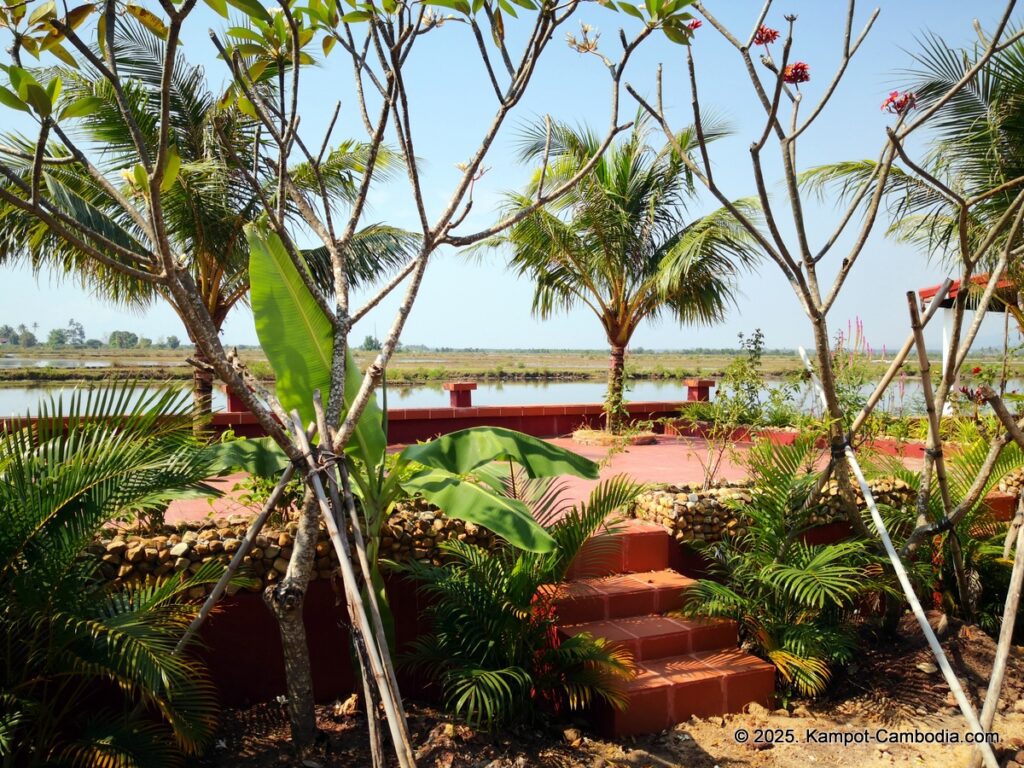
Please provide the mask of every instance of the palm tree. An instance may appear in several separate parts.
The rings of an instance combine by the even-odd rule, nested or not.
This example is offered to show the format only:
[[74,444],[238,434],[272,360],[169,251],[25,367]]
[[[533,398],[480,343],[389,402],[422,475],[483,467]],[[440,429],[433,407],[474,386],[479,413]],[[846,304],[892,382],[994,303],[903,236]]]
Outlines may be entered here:
[[[239,110],[235,101],[218,98],[208,89],[203,68],[188,64],[180,54],[173,71],[169,141],[181,163],[162,199],[169,238],[199,289],[204,304],[219,331],[233,307],[248,301],[248,248],[242,229],[262,211],[259,198],[243,178],[242,157],[248,165],[260,140],[256,121]],[[38,219],[10,206],[0,206],[0,260],[27,259],[37,271],[45,267],[76,277],[101,298],[141,310],[162,297],[181,316],[183,311],[169,292],[111,270],[54,235]],[[105,79],[85,71],[60,71],[65,100],[89,104],[90,110],[78,123],[82,142],[105,146],[104,174],[130,196],[144,194],[133,182],[133,170],[140,161],[128,127],[118,111],[113,90]],[[144,240],[126,211],[88,176],[60,145],[52,145],[49,154],[62,160],[47,165],[43,181],[74,217],[84,220],[130,251],[145,251]],[[140,25],[127,21],[117,23],[114,47],[120,73],[132,85],[127,94],[141,132],[156,152],[164,44]],[[348,252],[353,283],[370,281],[406,260],[416,240],[406,232],[381,224],[370,224],[357,233]],[[353,198],[368,150],[366,145],[346,140],[324,157],[319,169],[335,198],[342,203]],[[193,387],[197,413],[206,414],[211,408],[212,377],[197,348]],[[30,178],[32,142],[18,135],[6,135],[2,152]],[[312,249],[308,254],[314,276],[325,276],[326,249]],[[291,169],[299,188],[312,188],[315,175],[303,164]],[[393,154],[385,152],[376,165],[382,178],[397,167]],[[326,288],[333,282],[321,279]]]
[[[213,454],[191,438],[188,399],[175,389],[138,395],[131,382],[42,405],[37,422],[13,423],[0,433],[0,641],[5,652],[0,674],[0,760],[4,765],[37,766],[181,765],[183,755],[198,755],[214,733],[217,711],[216,693],[202,664],[175,647],[200,606],[186,601],[188,591],[216,580],[224,567],[210,562],[191,575],[176,574],[115,589],[99,575],[106,567],[91,547],[104,527],[122,514],[164,508],[170,499],[195,494],[214,468]],[[112,413],[126,414],[115,423],[103,417]]]
[[[738,269],[752,263],[758,255],[744,230],[724,208],[689,222],[683,215],[695,193],[685,164],[671,147],[656,149],[650,145],[646,121],[639,116],[627,140],[610,147],[579,184],[556,202],[529,214],[488,246],[511,245],[513,270],[535,282],[533,312],[544,320],[557,311],[583,306],[591,310],[601,323],[611,350],[605,408],[607,429],[618,433],[623,427],[624,354],[638,325],[668,312],[683,324],[709,324],[720,320],[731,303]],[[509,195],[506,214],[513,214],[530,206],[541,184],[555,185],[576,175],[599,150],[599,138],[587,129],[576,130],[564,124],[552,124],[550,128],[528,130],[522,151],[523,160],[547,162],[524,193]],[[693,131],[680,135],[681,146],[688,149],[697,145]],[[706,134],[712,139],[722,135],[721,129],[710,125]]]

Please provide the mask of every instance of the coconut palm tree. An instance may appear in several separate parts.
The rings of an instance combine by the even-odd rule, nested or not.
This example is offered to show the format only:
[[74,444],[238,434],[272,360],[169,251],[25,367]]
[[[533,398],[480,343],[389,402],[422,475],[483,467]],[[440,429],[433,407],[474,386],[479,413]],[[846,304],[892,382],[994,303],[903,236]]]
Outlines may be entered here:
[[[203,68],[190,65],[179,53],[171,85],[170,143],[180,164],[161,197],[170,239],[199,289],[202,300],[219,330],[234,307],[247,301],[249,249],[242,229],[262,211],[260,201],[244,178],[240,163],[252,163],[253,149],[261,140],[256,121],[238,108],[236,100],[218,97],[208,88]],[[101,298],[134,308],[144,308],[162,297],[180,316],[183,312],[170,292],[110,269],[53,234],[35,217],[10,206],[0,206],[0,262],[24,258],[37,270],[45,268],[76,278]],[[80,143],[105,147],[103,173],[130,196],[144,194],[132,176],[139,159],[129,128],[117,108],[115,94],[106,79],[84,70],[60,70],[65,102],[89,107],[78,123]],[[48,154],[56,161],[46,165],[43,181],[70,214],[98,229],[129,251],[144,251],[144,239],[123,207],[94,182],[61,145],[53,144]],[[159,140],[159,111],[164,43],[141,26],[127,20],[118,22],[113,46],[121,75],[130,85],[126,95],[145,140],[155,151]],[[358,231],[348,252],[353,283],[370,281],[406,259],[416,239],[403,231],[375,223]],[[368,150],[366,145],[346,140],[322,159],[320,171],[336,200],[342,204],[353,198]],[[5,135],[0,151],[30,179],[33,141],[18,135]],[[201,415],[210,411],[212,378],[197,348],[193,387],[196,409]],[[328,289],[326,249],[311,249],[307,254],[314,275]],[[315,176],[305,164],[292,168],[296,186],[312,189]],[[378,176],[384,177],[398,166],[392,154],[385,152],[377,161]],[[273,70],[266,68],[264,88],[275,88]],[[257,175],[266,172],[254,163]],[[268,196],[275,193],[268,182]]]
[[[694,198],[694,186],[684,163],[671,147],[657,149],[650,144],[646,120],[639,116],[628,138],[609,148],[579,185],[556,202],[529,214],[488,246],[510,246],[512,269],[535,282],[533,312],[542,318],[580,306],[588,308],[600,321],[611,349],[606,402],[606,426],[613,433],[623,429],[623,393],[625,352],[638,325],[667,313],[683,324],[709,324],[720,320],[732,302],[738,270],[754,262],[758,254],[741,226],[725,209],[688,221],[685,206]],[[593,132],[560,124],[528,130],[521,153],[524,160],[548,162],[536,175],[526,191],[508,196],[506,215],[530,206],[541,184],[553,185],[576,175],[599,150],[600,141]],[[696,147],[696,135],[690,130],[679,137],[684,148]],[[707,137],[716,138],[724,133],[718,126],[708,126]]]

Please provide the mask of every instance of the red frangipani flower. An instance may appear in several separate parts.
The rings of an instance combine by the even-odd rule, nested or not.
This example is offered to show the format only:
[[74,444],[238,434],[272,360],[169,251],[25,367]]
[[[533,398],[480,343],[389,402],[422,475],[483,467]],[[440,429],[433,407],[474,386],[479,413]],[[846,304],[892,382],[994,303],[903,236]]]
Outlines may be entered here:
[[692,31],[699,29],[702,25],[702,21],[698,19],[693,19],[687,24],[688,28]]
[[883,102],[881,109],[890,113],[900,115],[916,106],[916,95],[911,92],[905,92],[901,94],[897,91],[892,91]]
[[982,372],[982,368],[980,367],[976,367],[972,368],[971,373],[974,375],[980,374]]
[[809,65],[803,62],[796,62],[786,66],[783,73],[783,81],[789,84],[800,85],[798,84],[810,81]]
[[780,31],[767,27],[766,25],[762,25],[755,34],[753,41],[754,45],[766,46],[776,41],[780,35]]

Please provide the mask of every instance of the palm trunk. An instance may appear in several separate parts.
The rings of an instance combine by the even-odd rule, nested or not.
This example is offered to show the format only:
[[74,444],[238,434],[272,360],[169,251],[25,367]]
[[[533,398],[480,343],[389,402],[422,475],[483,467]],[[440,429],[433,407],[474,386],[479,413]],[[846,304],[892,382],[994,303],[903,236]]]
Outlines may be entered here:
[[605,402],[606,424],[607,430],[613,434],[620,434],[624,425],[624,405],[623,400],[624,378],[624,364],[625,346],[612,343],[609,364],[607,397]]
[[286,695],[293,743],[297,754],[302,757],[313,744],[317,732],[311,667],[303,617],[304,598],[309,584],[314,558],[319,519],[319,506],[313,493],[307,488],[300,514],[299,525],[293,544],[293,550],[284,578],[264,591],[264,600],[277,619],[282,645],[286,676]]
[[198,365],[193,365],[193,378],[192,387],[194,432],[197,437],[209,437],[208,423],[212,412],[213,372],[208,366],[208,360],[198,344],[196,344],[193,358]]

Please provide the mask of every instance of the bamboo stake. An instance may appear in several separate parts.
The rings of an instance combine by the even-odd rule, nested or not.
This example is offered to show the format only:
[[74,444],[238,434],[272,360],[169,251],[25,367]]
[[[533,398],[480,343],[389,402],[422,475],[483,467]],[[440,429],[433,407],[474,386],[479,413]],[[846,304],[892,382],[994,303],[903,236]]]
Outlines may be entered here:
[[[378,721],[379,713],[380,693],[372,687],[371,671],[365,639],[360,633],[353,633],[353,642],[356,647],[360,666],[360,674],[363,686],[371,748],[371,756],[374,768],[383,768],[385,764],[382,736]],[[323,443],[330,444],[331,435],[328,429],[319,390],[314,391],[314,407],[317,425]],[[327,471],[328,485],[335,512],[336,524],[340,531],[345,529],[341,506],[333,471]],[[349,608],[350,616],[355,609],[349,585],[346,581],[346,598]],[[396,695],[397,685],[390,695]],[[373,604],[372,593],[370,599]]]
[[1016,513],[1008,528],[1006,536],[1004,540],[1003,559],[1009,559],[1010,554],[1017,531],[1024,525],[1024,491],[1018,496],[1018,503]]
[[[299,422],[297,414],[293,413],[293,432],[297,443],[305,455],[309,469],[308,481],[316,496],[330,537],[338,557],[344,582],[351,593],[350,598],[355,609],[351,615],[353,632],[359,632],[365,640],[371,638],[364,605],[356,583],[356,578],[350,557],[347,539],[340,532],[319,474],[321,469]],[[366,648],[373,679],[381,697],[400,768],[415,768],[415,762],[410,743],[403,738],[403,730],[399,725],[399,715],[395,703],[391,697],[385,694],[387,686],[382,659],[378,652],[386,653],[387,649],[379,649],[373,644],[367,641]]]
[[[977,716],[966,696],[960,683],[952,669],[945,654],[926,617],[905,569],[892,542],[852,447],[847,443],[843,449],[850,468],[858,482],[873,521],[905,595],[951,691],[971,729],[978,734],[983,731]],[[800,346],[799,353],[823,402],[824,392],[813,371],[813,367],[804,348]],[[1000,768],[990,744],[979,745],[987,768]]]
[[[993,725],[1007,664],[1007,660],[1012,641],[1016,617],[1024,581],[1024,526],[1017,529],[1016,550],[1007,597],[1005,602],[999,639],[996,650],[989,684],[980,720],[984,729],[990,729]],[[972,757],[971,764],[972,768],[980,765],[981,755],[976,752]]]
[[[344,498],[344,507],[348,514],[353,536],[357,558],[369,596],[370,615],[378,648],[388,649],[388,642],[374,588],[372,573],[367,554],[366,545],[352,491],[347,464],[343,455],[335,464],[341,479],[341,487]],[[388,657],[388,662],[384,665],[392,695],[402,716],[399,724],[405,732],[405,740],[411,744],[411,738],[406,730],[407,720],[394,669]],[[321,430],[327,429],[320,391],[314,391],[314,407]],[[338,515],[342,515],[342,508],[341,500],[338,496],[338,484],[333,470],[328,475],[333,501],[338,504]],[[328,440],[333,441],[333,435],[329,436]]]
[[175,647],[174,654],[180,653],[200,628],[222,595],[247,554],[251,549],[256,537],[262,529],[272,511],[277,505],[295,471],[295,464],[289,463],[258,515],[252,522],[228,566],[207,598],[199,612]]
[[[911,291],[907,295],[912,331],[918,356],[922,387],[929,427],[929,432],[926,448],[926,457],[917,501],[918,515],[917,525],[928,524],[927,508],[930,495],[930,471],[933,464],[940,491],[944,519],[949,519],[954,507],[950,494],[943,451],[939,417],[936,410],[931,378],[931,366],[926,349],[922,324],[915,293]],[[955,577],[961,606],[969,618],[973,613],[964,565],[963,553],[954,529],[950,528],[949,541]]]
[[[353,631],[351,635],[360,668],[360,678],[362,683],[369,736],[372,765],[376,768],[384,768],[385,764],[383,737],[379,720],[380,693],[373,687],[372,671],[365,637],[359,632]],[[314,405],[317,429],[321,436],[321,445],[326,441],[330,445],[326,423],[318,389],[314,393]],[[327,473],[328,480],[335,512],[334,517],[336,525],[340,530],[344,530],[343,520],[339,520],[341,506],[334,490],[332,473]],[[351,617],[357,609],[353,599],[353,591],[348,581],[344,580],[346,603]]]
[[[912,332],[894,358],[886,372],[851,425],[849,433],[850,437],[856,434],[863,426],[867,419],[882,397],[915,345],[915,334]],[[926,326],[936,313],[951,288],[953,283],[952,279],[947,278],[942,284],[930,303],[921,321],[922,328]]]

